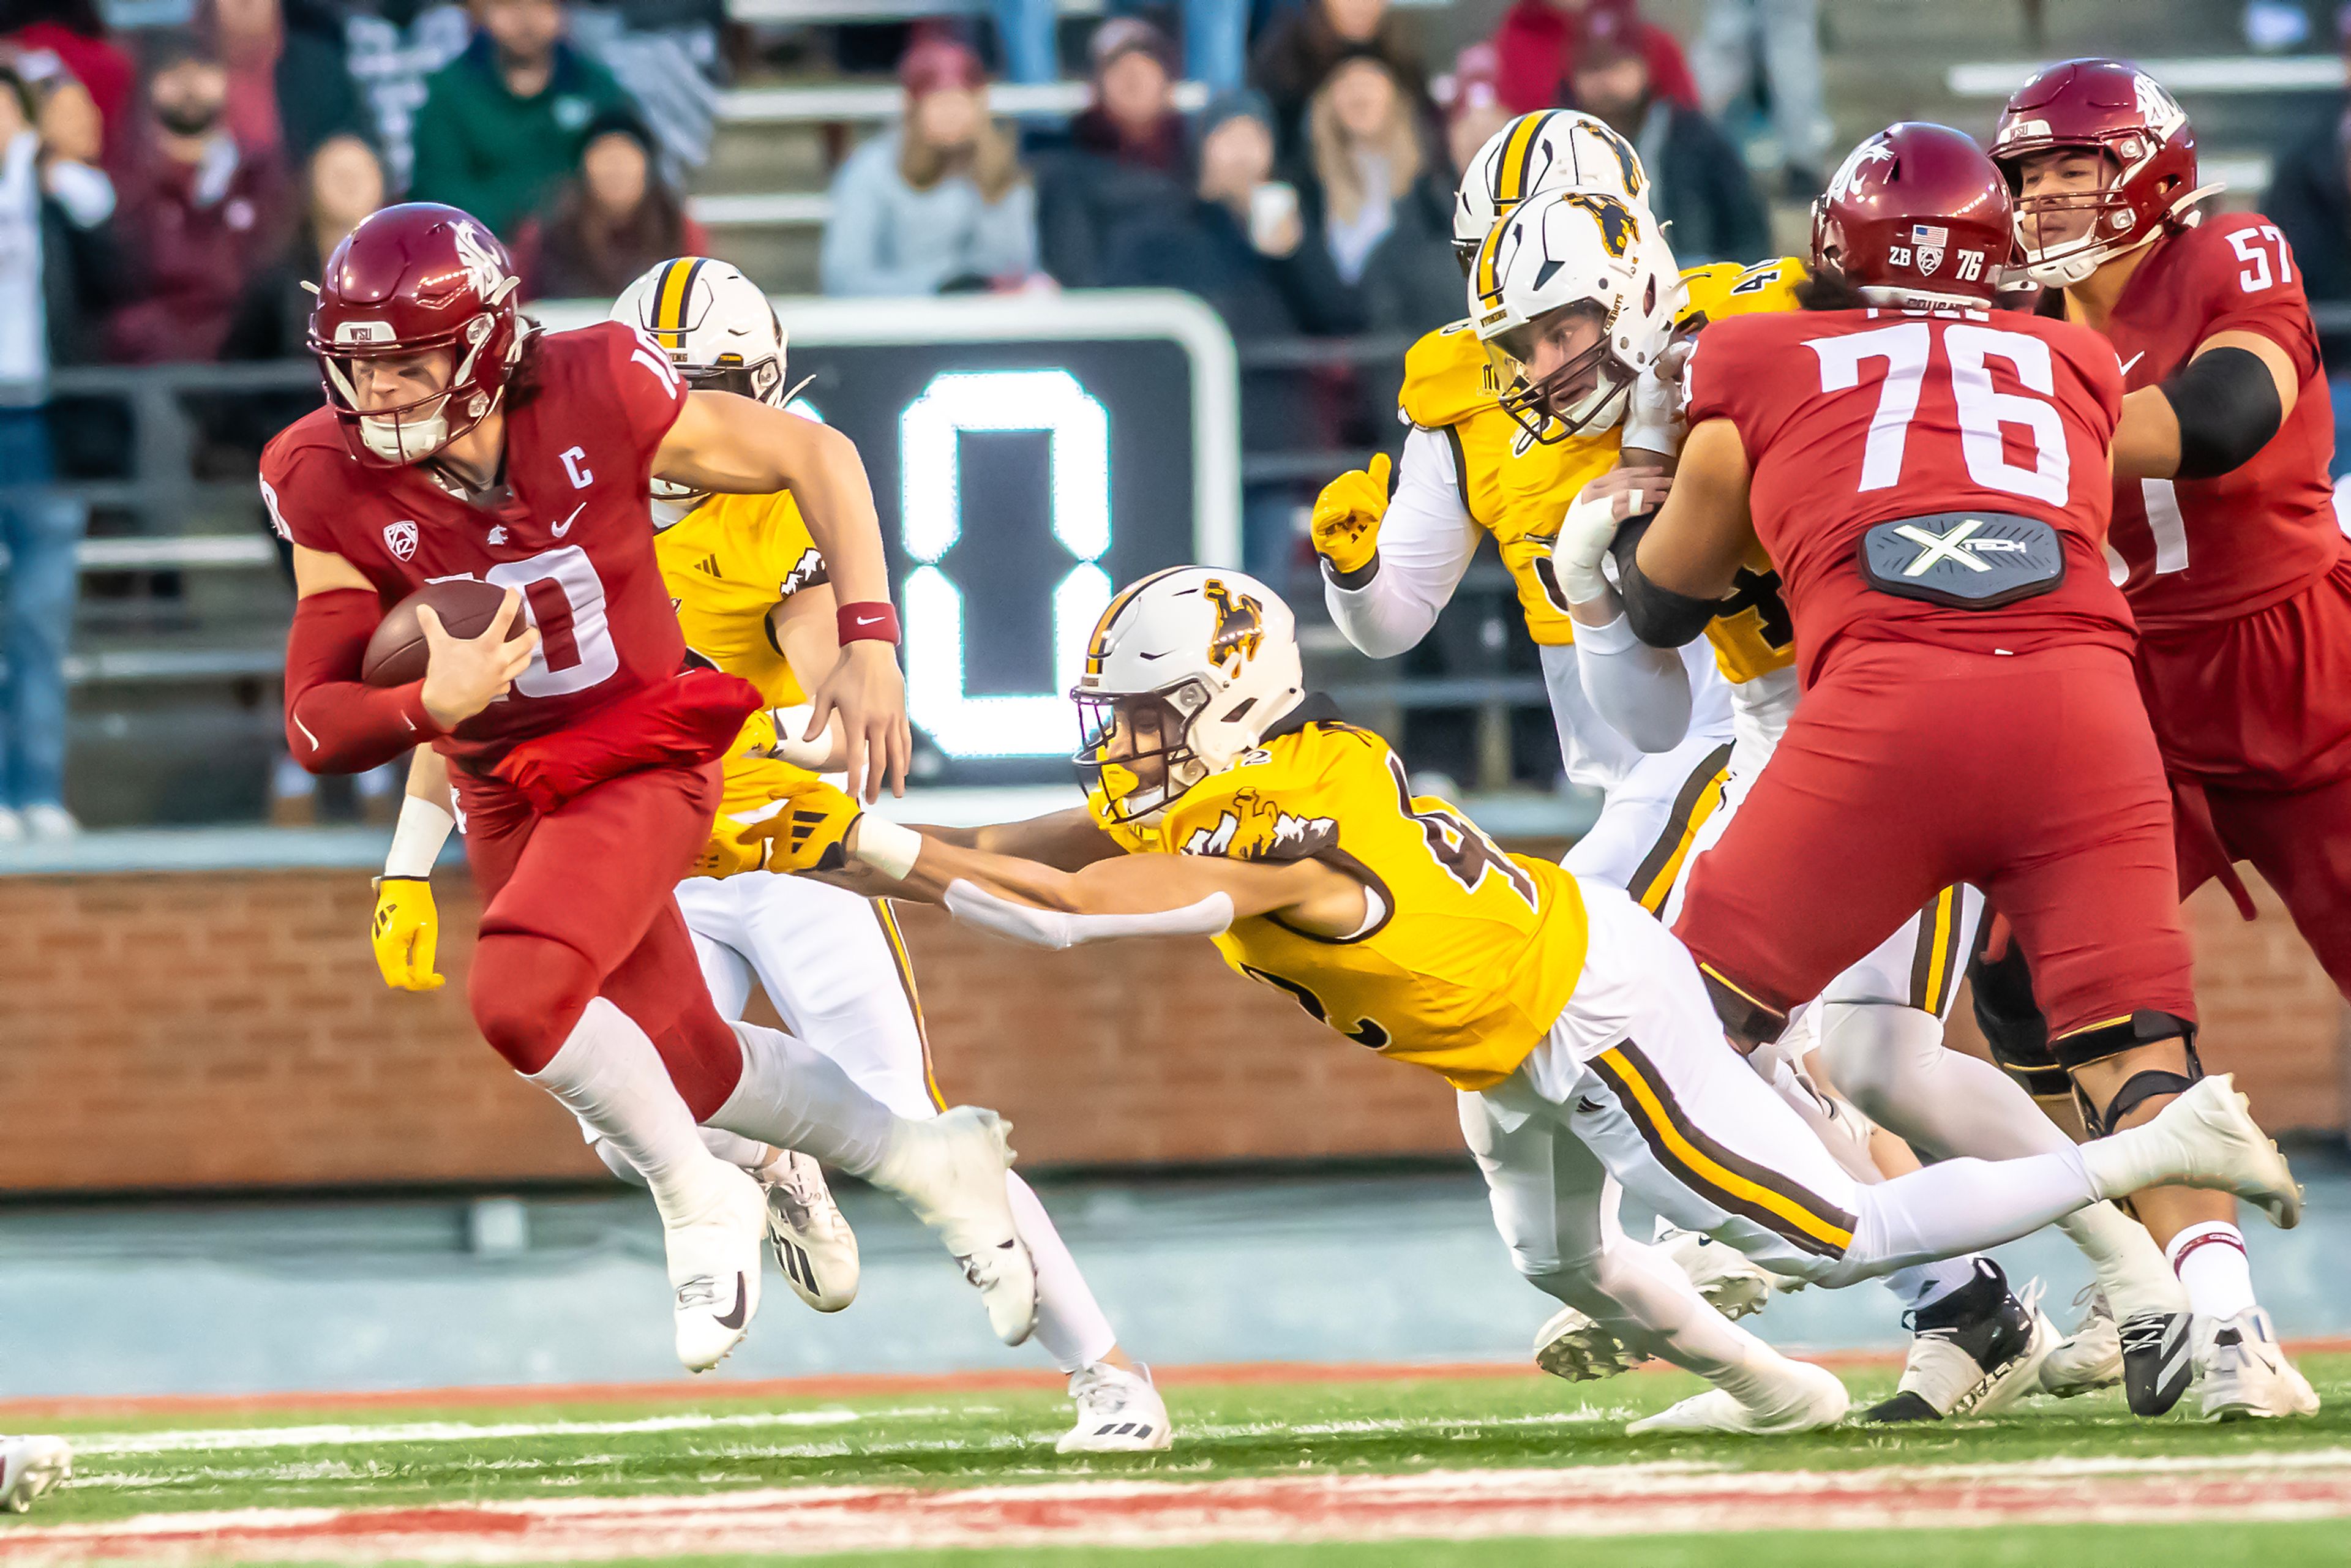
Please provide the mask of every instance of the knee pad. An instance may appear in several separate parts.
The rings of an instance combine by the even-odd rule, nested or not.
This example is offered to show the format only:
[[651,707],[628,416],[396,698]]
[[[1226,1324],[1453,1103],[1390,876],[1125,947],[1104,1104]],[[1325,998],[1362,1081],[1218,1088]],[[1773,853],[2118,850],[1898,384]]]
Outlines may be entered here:
[[534,1073],[544,1068],[560,1048],[597,989],[598,978],[590,962],[570,946],[547,937],[520,934],[497,934],[482,936],[476,946],[468,977],[468,1002],[477,1026],[493,1048],[520,1072]]
[[2177,1037],[2182,1040],[2189,1070],[2186,1074],[2158,1069],[2141,1070],[2124,1081],[2105,1107],[2096,1107],[2077,1086],[2074,1093],[2086,1130],[2095,1137],[2110,1134],[2124,1117],[2151,1098],[2184,1092],[2205,1075],[2195,1045],[2196,1025],[2166,1012],[2143,1009],[2120,1020],[2064,1036],[2052,1044],[2056,1059],[2067,1069],[2078,1068],[2141,1046]]
[[1969,971],[1974,1016],[1997,1064],[2035,1098],[2060,1098],[2071,1092],[2071,1080],[2051,1049],[2047,1023],[2034,997],[2029,967],[2020,947],[2006,936],[2002,926],[1996,957],[1980,950],[1971,956]]

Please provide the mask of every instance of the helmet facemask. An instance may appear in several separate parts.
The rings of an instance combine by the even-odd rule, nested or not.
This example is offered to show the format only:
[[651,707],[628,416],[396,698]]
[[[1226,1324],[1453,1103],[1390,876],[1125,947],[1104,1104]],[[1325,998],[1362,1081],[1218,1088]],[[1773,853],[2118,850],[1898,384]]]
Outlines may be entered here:
[[[1565,305],[1488,340],[1486,347],[1499,382],[1508,388],[1499,403],[1533,442],[1550,445],[1587,431],[1610,429],[1622,420],[1637,371],[1615,352],[1614,314],[1604,314],[1596,301],[1583,301]],[[1597,340],[1538,378],[1530,376],[1529,366],[1546,336],[1561,329],[1571,315],[1591,322],[1597,329]]]
[[[2141,225],[2127,189],[2131,177],[2154,158],[2160,146],[2150,137],[2134,131],[2106,141],[2050,145],[2006,154],[2000,161],[2014,199],[2014,229],[2026,276],[2043,286],[2064,287],[2085,282],[2103,264],[2148,243],[2163,231],[2160,224]],[[2025,164],[2051,155],[2095,158],[2102,183],[2092,189],[2025,195],[2023,188]]]
[[[367,457],[381,466],[403,466],[426,461],[476,427],[497,404],[500,393],[483,389],[474,378],[477,361],[495,333],[496,322],[486,313],[470,318],[459,332],[419,342],[369,341],[366,338],[332,344],[314,343],[330,400],[340,415],[356,428]],[[451,368],[439,388],[399,403],[362,408],[357,389],[356,369],[362,361],[409,360],[444,354]],[[452,413],[451,401],[462,397],[465,402]]]
[[1118,694],[1079,689],[1071,694],[1079,710],[1081,745],[1073,758],[1090,792],[1100,792],[1104,815],[1113,823],[1148,822],[1216,770],[1193,744],[1193,726],[1216,697],[1207,682],[1193,676],[1157,692]]

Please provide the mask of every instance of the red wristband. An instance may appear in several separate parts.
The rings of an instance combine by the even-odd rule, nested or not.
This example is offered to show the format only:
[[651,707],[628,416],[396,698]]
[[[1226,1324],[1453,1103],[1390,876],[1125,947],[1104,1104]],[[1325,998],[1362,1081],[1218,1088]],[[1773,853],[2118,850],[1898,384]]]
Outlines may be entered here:
[[893,606],[886,601],[862,601],[841,604],[837,611],[838,641],[844,646],[853,642],[863,640],[880,641],[894,645],[900,642],[901,635],[899,620]]

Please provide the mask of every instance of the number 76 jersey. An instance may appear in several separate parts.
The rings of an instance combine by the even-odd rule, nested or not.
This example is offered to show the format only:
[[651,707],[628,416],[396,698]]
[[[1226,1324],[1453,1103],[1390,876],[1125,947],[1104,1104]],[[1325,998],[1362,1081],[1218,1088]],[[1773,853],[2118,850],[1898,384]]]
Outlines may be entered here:
[[1855,309],[1748,315],[1713,323],[1698,336],[1687,375],[1689,425],[1727,419],[1737,427],[1751,473],[1750,503],[1758,538],[1778,570],[1793,625],[1800,674],[1808,687],[1844,641],[1905,641],[1988,653],[2022,654],[2053,645],[2093,643],[2131,652],[2134,623],[2103,554],[2111,504],[2108,454],[2120,411],[2121,376],[2105,340],[2073,324],[2007,313]]
[[523,612],[541,633],[541,646],[511,691],[439,745],[452,755],[489,763],[516,742],[561,728],[581,715],[680,670],[685,647],[658,564],[648,504],[650,467],[687,393],[665,356],[628,324],[606,323],[538,337],[528,363],[532,391],[506,408],[506,492],[479,507],[443,488],[422,465],[384,468],[362,465],[351,455],[330,413],[321,408],[280,434],[263,453],[259,479],[275,527],[295,544],[342,557],[367,579],[387,609],[428,581],[466,577],[522,591]]
[[1215,942],[1232,968],[1286,995],[1321,1021],[1366,1049],[1434,1070],[1461,1090],[1485,1089],[1513,1072],[1564,1011],[1581,974],[1588,944],[1584,906],[1573,877],[1554,863],[1508,855],[1455,808],[1433,797],[1413,797],[1401,761],[1378,735],[1341,722],[1327,699],[1312,696],[1237,764],[1186,790],[1154,827],[1111,830],[1130,852],[1164,852],[1275,862],[1320,859],[1361,878],[1370,892],[1364,925],[1343,939],[1307,935],[1270,915],[1239,919]]

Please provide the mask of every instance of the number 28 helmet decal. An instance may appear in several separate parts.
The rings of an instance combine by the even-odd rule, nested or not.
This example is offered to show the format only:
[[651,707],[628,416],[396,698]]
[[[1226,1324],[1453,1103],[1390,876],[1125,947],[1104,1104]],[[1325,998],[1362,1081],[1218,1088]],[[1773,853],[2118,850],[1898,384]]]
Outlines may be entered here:
[[1220,569],[1182,566],[1133,582],[1113,598],[1093,627],[1081,684],[1070,694],[1080,709],[1081,745],[1075,757],[1098,813],[1113,823],[1151,821],[1197,783],[1229,768],[1303,698],[1302,671],[1292,612],[1270,588],[1246,574]]
[[[320,362],[325,393],[354,457],[373,466],[397,466],[424,461],[479,424],[496,406],[532,327],[519,318],[514,298],[519,284],[505,246],[480,222],[458,209],[434,204],[404,204],[382,209],[362,220],[334,249],[317,286],[307,345]],[[359,409],[352,372],[360,360],[412,359],[439,350],[452,356],[448,380],[442,389],[396,405]]]
[[[1646,209],[1610,193],[1566,188],[1528,199],[1493,228],[1479,250],[1468,282],[1469,315],[1505,388],[1502,405],[1535,442],[1550,444],[1583,432],[1608,429],[1622,420],[1634,380],[1667,347],[1678,287],[1678,273],[1670,249]],[[1526,371],[1543,327],[1563,311],[1585,312],[1600,326],[1593,346],[1531,381]]]

